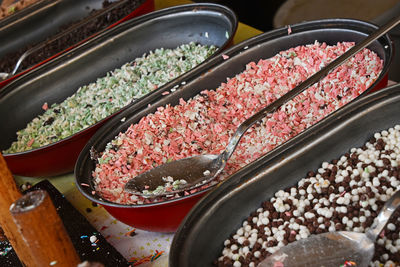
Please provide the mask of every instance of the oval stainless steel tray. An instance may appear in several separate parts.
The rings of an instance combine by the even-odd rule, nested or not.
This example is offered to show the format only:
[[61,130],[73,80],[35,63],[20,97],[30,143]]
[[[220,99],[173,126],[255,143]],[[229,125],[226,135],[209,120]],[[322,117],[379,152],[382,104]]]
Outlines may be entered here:
[[[12,55],[25,47],[26,49],[42,45],[46,46],[49,41],[57,36],[61,38],[66,29],[59,30],[73,23],[77,27],[77,20],[81,24],[80,29],[101,15],[100,11],[102,8],[105,12],[115,8],[112,4],[103,9],[103,0],[82,0],[78,1],[72,0],[58,0],[56,1],[41,1],[20,11],[15,14],[0,20],[0,59]],[[13,80],[35,68],[47,61],[67,51],[71,48],[93,36],[98,33],[94,33],[89,35],[76,44],[71,44],[70,48],[61,49],[56,53],[49,57],[35,63],[30,64],[30,67],[19,68],[16,72],[0,82],[0,87],[4,86]],[[107,27],[112,27],[122,22],[135,16],[141,15],[154,10],[154,0],[135,0],[136,8],[130,12],[127,16],[121,16],[121,19]],[[16,64],[18,59],[22,54],[15,57],[15,64]],[[97,10],[94,14],[91,10]],[[53,40],[51,44],[56,45]],[[39,52],[44,50],[41,47]],[[1,73],[6,70],[0,70]],[[111,3],[117,0],[112,0]],[[103,30],[107,29],[104,26]]]
[[251,212],[259,208],[262,202],[270,199],[277,191],[294,185],[311,170],[317,170],[324,161],[329,162],[333,159],[338,158],[352,148],[361,146],[372,137],[374,133],[394,126],[400,123],[400,119],[398,115],[400,111],[400,85],[395,85],[360,99],[348,105],[302,133],[270,153],[242,169],[231,177],[199,202],[182,223],[175,236],[171,248],[169,261],[171,266],[178,267],[213,266],[212,263],[221,253],[224,241],[238,228]]

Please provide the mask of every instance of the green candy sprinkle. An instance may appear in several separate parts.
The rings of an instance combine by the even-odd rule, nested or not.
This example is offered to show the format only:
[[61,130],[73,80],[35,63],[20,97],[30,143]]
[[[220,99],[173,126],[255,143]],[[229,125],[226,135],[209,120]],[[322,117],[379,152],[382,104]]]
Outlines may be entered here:
[[68,137],[94,124],[119,110],[123,107],[155,90],[201,63],[215,52],[217,48],[213,46],[205,46],[191,42],[180,46],[174,49],[168,49],[160,48],[150,52],[108,73],[94,82],[80,87],[74,94],[60,103],[54,103],[43,113],[27,124],[26,128],[17,132],[17,141],[13,142],[9,148],[2,152],[6,154],[26,151],[47,145]]

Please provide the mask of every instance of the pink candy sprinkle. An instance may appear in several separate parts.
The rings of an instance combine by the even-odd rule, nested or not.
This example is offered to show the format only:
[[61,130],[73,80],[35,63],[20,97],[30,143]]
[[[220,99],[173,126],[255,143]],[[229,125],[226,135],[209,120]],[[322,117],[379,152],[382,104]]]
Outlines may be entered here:
[[229,56],[225,54],[222,54],[223,59],[225,60],[229,58]]
[[[200,154],[218,154],[224,149],[233,133],[240,124],[262,107],[271,103],[354,45],[353,43],[339,43],[334,46],[316,43],[305,46],[300,46],[283,51],[271,58],[248,63],[244,71],[222,83],[216,90],[206,90],[188,100],[180,99],[178,104],[174,106],[169,105],[158,107],[156,112],[149,114],[120,134],[112,143],[114,145],[102,152],[102,159],[108,159],[102,163],[97,165],[93,175],[96,190],[104,199],[123,204],[137,204],[161,201],[165,198],[153,199],[134,198],[123,190],[126,181],[154,167],[169,161]],[[370,86],[379,75],[383,64],[376,54],[365,48],[357,56],[335,70],[317,84],[311,87],[283,106],[270,116],[251,128],[244,136],[218,179],[220,181],[306,129],[355,98]],[[185,196],[210,186],[205,184],[201,189],[195,189],[184,193]]]
[[31,147],[35,140],[35,139],[32,138],[27,144],[28,147]]
[[288,25],[288,30],[287,31],[289,36],[292,32],[292,30],[290,25]]
[[46,111],[48,109],[48,105],[46,101],[42,106],[42,109]]
[[382,239],[385,235],[385,230],[382,230],[382,231],[379,235]]

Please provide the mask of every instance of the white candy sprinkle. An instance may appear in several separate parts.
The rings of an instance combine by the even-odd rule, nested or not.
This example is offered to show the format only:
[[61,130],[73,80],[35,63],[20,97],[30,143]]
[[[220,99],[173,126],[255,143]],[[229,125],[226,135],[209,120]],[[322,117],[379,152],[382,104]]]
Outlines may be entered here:
[[90,236],[90,242],[95,243],[97,241],[97,237],[95,235],[91,235],[93,236]]
[[393,223],[389,223],[388,225],[387,223],[387,229],[391,231],[393,231],[397,228],[396,227]]

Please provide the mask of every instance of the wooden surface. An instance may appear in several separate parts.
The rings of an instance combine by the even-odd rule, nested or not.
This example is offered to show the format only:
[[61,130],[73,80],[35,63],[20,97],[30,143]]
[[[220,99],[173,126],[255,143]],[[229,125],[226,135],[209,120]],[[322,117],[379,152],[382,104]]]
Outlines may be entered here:
[[13,203],[10,209],[11,214],[20,234],[29,248],[33,261],[29,263],[25,261],[26,266],[48,266],[55,265],[61,267],[77,266],[81,261],[61,220],[47,192],[43,190],[37,190],[26,194]]
[[[107,266],[127,267],[130,265],[125,257],[121,255],[116,248],[107,241],[105,236],[104,236],[93,226],[94,218],[99,218],[97,214],[92,218],[90,223],[82,213],[76,210],[71,204],[48,180],[45,180],[36,184],[27,190],[30,192],[37,190],[43,190],[47,192],[56,208],[57,212],[60,217],[76,251],[82,259],[92,262],[100,262]],[[3,253],[0,257],[0,267],[22,267],[14,250],[10,249],[10,244],[6,241],[4,242],[0,242],[0,253]],[[97,239],[94,245],[90,238],[93,234]],[[101,212],[106,213],[102,209],[97,208],[99,213]],[[93,214],[98,212],[94,212],[95,207],[92,206]],[[75,192],[79,195],[79,192]]]
[[3,157],[0,152],[0,224],[6,236],[16,252],[19,256],[20,260],[25,263],[33,262],[33,258],[30,253],[29,247],[24,241],[23,237],[20,235],[17,227],[13,220],[13,219],[9,210],[11,204],[22,196],[16,184],[10,171],[9,170]]

